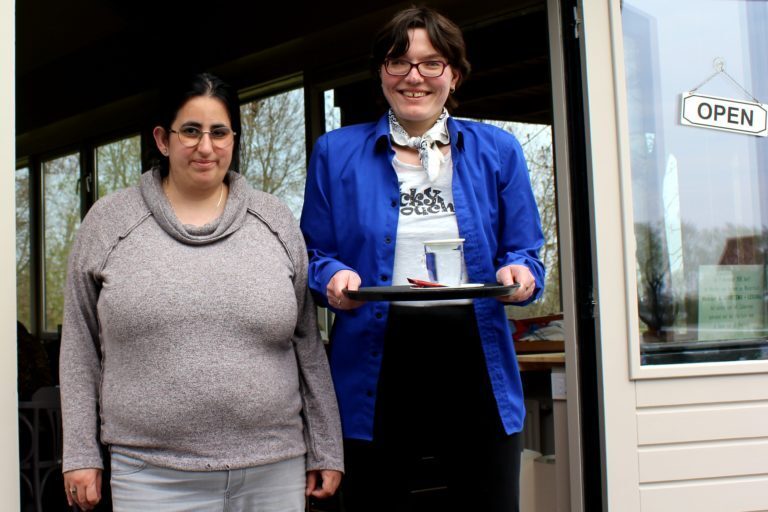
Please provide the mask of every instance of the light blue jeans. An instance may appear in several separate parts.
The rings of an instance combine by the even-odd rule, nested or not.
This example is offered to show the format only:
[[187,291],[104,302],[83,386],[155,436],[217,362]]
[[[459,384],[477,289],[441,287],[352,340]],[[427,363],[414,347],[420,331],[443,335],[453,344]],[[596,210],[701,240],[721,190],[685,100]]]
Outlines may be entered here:
[[111,467],[112,473],[111,480],[113,508],[115,512],[305,512],[304,490],[306,478],[304,456],[275,463],[242,469],[205,472],[183,471],[157,467],[128,456],[112,452]]

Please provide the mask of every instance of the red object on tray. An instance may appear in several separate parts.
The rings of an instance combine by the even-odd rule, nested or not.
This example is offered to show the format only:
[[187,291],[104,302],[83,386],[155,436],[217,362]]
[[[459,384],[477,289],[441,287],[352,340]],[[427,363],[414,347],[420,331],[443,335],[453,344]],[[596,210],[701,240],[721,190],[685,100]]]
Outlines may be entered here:
[[433,282],[425,281],[411,278],[407,278],[408,282],[417,287],[445,287],[446,285],[441,284]]

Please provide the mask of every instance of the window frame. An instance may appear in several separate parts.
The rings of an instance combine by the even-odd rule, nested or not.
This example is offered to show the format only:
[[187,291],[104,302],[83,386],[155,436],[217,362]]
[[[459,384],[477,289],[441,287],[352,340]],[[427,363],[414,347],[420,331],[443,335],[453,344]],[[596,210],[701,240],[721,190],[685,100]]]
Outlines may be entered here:
[[[96,148],[126,138],[140,136],[141,169],[146,169],[146,148],[151,135],[133,127],[129,127],[122,131],[84,140],[80,144],[65,146],[37,154],[26,155],[16,159],[15,169],[29,167],[30,207],[29,217],[31,246],[30,263],[31,287],[30,291],[31,311],[31,322],[27,327],[29,331],[43,341],[54,340],[60,336],[58,332],[46,329],[44,243],[45,231],[43,163],[70,155],[77,154],[80,161],[79,189],[80,203],[80,221],[84,218],[87,212],[97,199]],[[91,183],[87,186],[82,186],[90,179]]]
[[618,169],[619,177],[623,256],[625,294],[626,336],[629,352],[629,376],[631,380],[677,378],[684,377],[768,373],[768,360],[697,362],[654,365],[642,364],[641,341],[639,319],[638,285],[636,271],[634,218],[629,127],[629,108],[627,90],[622,11],[617,5],[611,12],[610,18],[612,47],[613,76],[615,86],[619,165]]
[[37,289],[37,300],[35,306],[37,313],[35,321],[35,331],[31,333],[36,335],[42,340],[49,340],[58,338],[59,334],[57,331],[47,330],[46,295],[45,279],[46,275],[45,254],[45,231],[46,227],[45,220],[45,189],[44,166],[46,162],[51,162],[72,155],[77,155],[79,162],[78,192],[80,201],[80,222],[86,214],[82,207],[86,201],[84,197],[82,184],[84,179],[85,164],[83,147],[79,147],[48,153],[38,159],[36,173],[38,180],[36,184],[37,188],[34,193],[39,199],[37,224],[38,232],[39,251],[33,255],[37,260],[37,268],[34,285]]
[[[27,192],[29,209],[28,214],[29,244],[29,280],[28,287],[30,307],[29,316],[29,325],[24,324],[30,332],[35,328],[38,316],[37,307],[37,292],[36,283],[37,263],[35,255],[38,234],[36,218],[39,214],[39,210],[35,205],[35,183],[37,180],[35,173],[35,159],[28,157],[16,159],[14,170],[16,174],[20,170],[26,168],[28,173],[28,188]],[[16,317],[18,322],[18,300],[17,298],[16,313]]]

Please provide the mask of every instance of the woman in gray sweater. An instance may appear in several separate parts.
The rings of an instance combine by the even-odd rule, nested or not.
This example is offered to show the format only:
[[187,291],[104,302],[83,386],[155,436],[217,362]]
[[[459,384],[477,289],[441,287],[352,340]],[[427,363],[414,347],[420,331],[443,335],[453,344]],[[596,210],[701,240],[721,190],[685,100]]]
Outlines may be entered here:
[[100,501],[102,464],[100,442],[110,447],[114,511],[220,511],[225,510],[304,511],[305,494],[323,498],[334,493],[343,471],[339,417],[325,353],[317,331],[314,305],[307,289],[307,256],[301,233],[289,209],[273,196],[251,189],[237,171],[240,123],[237,94],[219,79],[204,73],[163,103],[169,112],[152,132],[161,155],[159,166],[142,175],[140,185],[105,197],[95,204],[82,223],[69,261],[60,365],[64,435],[63,467],[67,500],[88,511]]

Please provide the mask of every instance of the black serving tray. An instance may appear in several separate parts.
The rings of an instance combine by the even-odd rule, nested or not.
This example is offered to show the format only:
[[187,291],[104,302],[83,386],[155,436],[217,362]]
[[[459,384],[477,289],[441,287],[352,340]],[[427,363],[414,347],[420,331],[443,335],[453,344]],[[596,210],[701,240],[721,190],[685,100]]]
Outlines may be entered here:
[[409,301],[442,300],[464,299],[498,297],[512,294],[521,285],[515,284],[506,286],[496,283],[487,283],[482,285],[451,287],[433,287],[415,288],[410,285],[371,287],[363,287],[356,291],[343,290],[344,295],[354,300],[367,301]]

